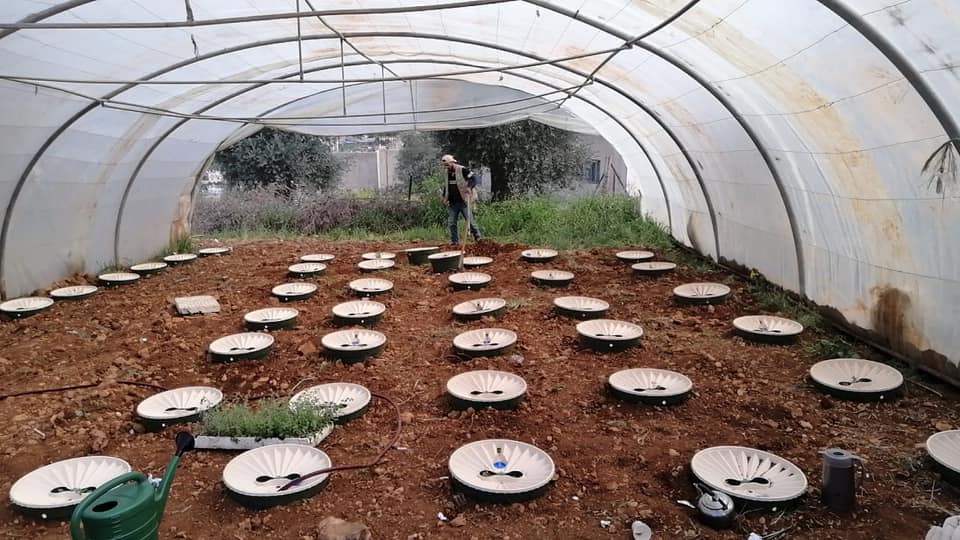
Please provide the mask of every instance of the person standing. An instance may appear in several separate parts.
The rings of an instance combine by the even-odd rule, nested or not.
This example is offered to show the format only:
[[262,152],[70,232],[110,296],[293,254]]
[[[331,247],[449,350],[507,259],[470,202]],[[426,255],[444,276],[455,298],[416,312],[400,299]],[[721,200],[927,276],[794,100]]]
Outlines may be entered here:
[[448,154],[441,157],[441,162],[446,170],[447,176],[442,195],[442,201],[448,205],[448,224],[452,244],[459,244],[459,228],[458,223],[461,214],[468,223],[471,233],[475,241],[481,241],[480,231],[475,221],[473,213],[473,204],[476,200],[476,187],[477,181],[473,172],[458,163],[453,156]]

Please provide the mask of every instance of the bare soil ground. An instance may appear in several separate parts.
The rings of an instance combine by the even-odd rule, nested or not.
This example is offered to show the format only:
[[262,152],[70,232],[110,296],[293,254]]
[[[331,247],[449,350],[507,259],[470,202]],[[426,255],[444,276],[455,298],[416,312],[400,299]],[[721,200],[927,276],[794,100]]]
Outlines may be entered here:
[[[785,539],[916,539],[960,506],[960,493],[931,470],[922,444],[931,433],[958,425],[957,391],[924,378],[942,397],[909,383],[904,398],[891,403],[861,404],[831,399],[810,387],[805,376],[816,359],[803,349],[823,334],[808,332],[792,346],[758,346],[733,335],[731,322],[736,316],[757,313],[742,280],[722,273],[698,274],[682,267],[674,276],[638,280],[609,248],[563,253],[550,267],[574,271],[577,280],[565,290],[537,288],[528,279],[535,267],[520,260],[522,246],[487,243],[468,246],[468,253],[494,256],[491,287],[479,292],[452,292],[445,276],[404,262],[381,275],[395,282],[395,292],[381,299],[389,309],[378,327],[390,340],[382,356],[365,364],[344,365],[323,361],[319,337],[332,330],[330,307],[351,298],[346,283],[362,275],[355,265],[363,251],[404,249],[412,246],[308,240],[237,242],[234,254],[173,268],[127,287],[104,289],[86,301],[60,303],[35,317],[0,324],[0,393],[107,381],[95,388],[0,399],[0,488],[5,494],[16,479],[41,465],[76,456],[102,454],[124,458],[137,470],[160,476],[172,452],[174,431],[142,434],[133,409],[154,390],[112,382],[131,379],[164,386],[214,385],[231,398],[292,394],[294,389],[330,381],[358,382],[401,403],[405,424],[398,444],[376,468],[335,474],[325,490],[308,500],[263,511],[247,510],[226,496],[221,469],[237,453],[204,451],[186,454],[178,472],[161,529],[163,538],[312,539],[318,522],[331,515],[368,524],[375,538],[552,539],[628,538],[630,522],[641,518],[654,528],[656,538],[744,539],[750,531]],[[717,532],[700,525],[692,512],[675,501],[696,497],[689,479],[689,462],[695,451],[714,445],[743,445],[771,451],[799,465],[810,480],[808,494],[795,510],[742,514],[734,531]],[[521,505],[455,504],[446,476],[448,455],[464,443],[485,438],[512,438],[546,449],[558,466],[558,477],[544,497]],[[244,312],[278,303],[270,288],[286,281],[286,267],[304,253],[335,253],[316,298],[289,305],[301,311],[297,329],[274,332],[278,343],[267,359],[215,365],[206,358],[207,345],[217,337],[242,331]],[[638,323],[646,330],[641,348],[601,355],[578,347],[574,321],[554,315],[551,300],[560,295],[591,295],[611,302],[610,317]],[[460,372],[489,368],[520,373],[530,385],[527,399],[517,411],[452,412],[444,394],[447,379]],[[659,367],[683,372],[695,381],[692,398],[677,407],[659,408],[621,403],[604,391],[610,373],[627,367]],[[820,503],[820,449],[839,446],[865,458],[869,475],[859,494],[859,509],[852,515],[836,516]],[[365,462],[391,439],[397,413],[376,400],[366,415],[336,430],[321,446],[337,464]],[[493,325],[518,331],[522,366],[502,357],[456,362],[452,357],[451,339],[462,330]],[[13,538],[63,538],[69,535],[67,524],[22,518],[8,503],[0,511],[0,535]],[[725,281],[735,290],[726,304],[714,307],[678,307],[670,291],[682,282]],[[499,321],[454,322],[450,307],[469,298],[505,297],[513,308]],[[173,315],[173,298],[203,293],[219,298],[221,314],[186,318]],[[438,511],[456,520],[456,526],[438,521]],[[880,358],[865,347],[860,354]]]

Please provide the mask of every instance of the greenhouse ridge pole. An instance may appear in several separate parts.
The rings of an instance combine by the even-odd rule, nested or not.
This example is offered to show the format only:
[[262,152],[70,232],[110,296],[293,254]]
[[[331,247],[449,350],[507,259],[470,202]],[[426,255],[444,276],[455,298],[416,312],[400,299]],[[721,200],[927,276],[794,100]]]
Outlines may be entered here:
[[[191,119],[183,119],[169,129],[161,136],[155,142],[144,154],[139,161],[125,187],[117,215],[115,227],[114,248],[114,261],[119,262],[119,245],[122,226],[122,218],[129,194],[145,163],[162,142],[183,125]],[[643,143],[639,139],[620,119],[592,101],[581,96],[577,96],[578,99],[595,108],[610,118],[622,128],[634,141],[644,154],[653,169],[661,188],[667,210],[668,224],[672,230],[672,220],[669,199],[661,174],[657,165]],[[200,109],[199,112],[205,111],[234,99],[250,91],[260,88],[265,85],[258,85],[234,93]],[[383,63],[398,64],[411,63],[450,64],[468,66],[473,64],[443,60],[392,60]],[[296,102],[310,98],[320,94],[337,90],[333,88],[307,95],[276,106],[256,116],[262,117]],[[528,75],[511,73],[507,75],[522,78],[558,91],[566,90],[557,86]],[[335,69],[339,66],[332,65],[318,68],[314,68],[309,71],[320,71],[328,69]],[[356,65],[364,65],[375,62],[357,62]],[[200,171],[195,181],[199,180]]]
[[512,2],[518,0],[468,0],[457,2],[374,8],[358,8],[278,13],[200,20],[137,22],[111,22],[89,23],[84,22],[56,23],[47,23],[35,22],[94,1],[95,0],[75,0],[63,6],[57,6],[31,16],[32,21],[24,20],[14,23],[0,23],[0,29],[10,30],[75,29],[79,30],[177,28],[222,25],[279,20],[295,18],[378,14],[383,15],[474,7]]
[[13,24],[0,26],[0,39],[17,32],[20,28],[31,25],[58,14],[95,1],[96,0],[71,0],[30,15]]

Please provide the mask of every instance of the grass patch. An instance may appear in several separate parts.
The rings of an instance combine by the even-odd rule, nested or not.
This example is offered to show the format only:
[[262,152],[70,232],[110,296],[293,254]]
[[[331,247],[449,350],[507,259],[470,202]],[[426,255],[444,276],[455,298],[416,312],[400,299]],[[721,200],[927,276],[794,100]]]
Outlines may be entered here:
[[328,405],[305,403],[294,409],[290,408],[287,400],[271,400],[260,402],[255,408],[246,402],[225,404],[217,408],[208,411],[201,416],[202,435],[236,437],[278,438],[301,437],[321,431],[333,423],[336,409]]
[[160,256],[160,257],[175,254],[180,254],[193,253],[196,247],[191,236],[189,235],[182,235],[170,242],[170,243]]
[[836,358],[852,358],[859,357],[854,350],[854,345],[840,336],[830,336],[826,337],[822,337],[804,347],[804,352],[812,356],[825,359]]
[[[444,242],[448,240],[447,209],[439,200],[439,187],[435,194],[427,188],[412,201],[385,198],[361,199],[311,194],[297,194],[292,197],[265,189],[226,193],[218,200],[201,199],[195,212],[194,229],[196,233],[231,238],[291,238],[307,235],[332,240],[361,241],[429,241]],[[571,200],[563,200],[546,197],[527,197],[476,205],[475,214],[483,236],[497,241],[537,245],[563,250],[588,247],[629,246],[666,250],[672,246],[671,238],[663,226],[642,216],[638,199],[622,196],[594,196]]]
[[801,324],[806,328],[812,329],[821,327],[823,321],[815,306],[801,300],[782,288],[772,284],[756,272],[751,272],[751,277],[747,290],[758,304],[761,310],[784,313]]
[[665,254],[666,258],[684,268],[700,273],[705,273],[716,272],[722,270],[713,261],[703,256],[682,248],[674,246],[669,249]]
[[513,310],[524,309],[530,307],[531,303],[530,298],[526,298],[515,297],[506,300],[506,308]]

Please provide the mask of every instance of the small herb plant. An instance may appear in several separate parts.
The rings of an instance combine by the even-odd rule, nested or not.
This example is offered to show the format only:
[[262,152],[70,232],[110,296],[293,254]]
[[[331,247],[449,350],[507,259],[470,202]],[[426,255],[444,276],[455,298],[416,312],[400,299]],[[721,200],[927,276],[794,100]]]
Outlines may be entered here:
[[328,404],[303,403],[291,410],[286,400],[271,400],[259,403],[255,408],[247,403],[239,403],[225,404],[204,413],[201,420],[202,434],[210,436],[272,438],[304,437],[321,431],[334,422],[336,407]]

